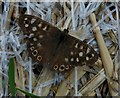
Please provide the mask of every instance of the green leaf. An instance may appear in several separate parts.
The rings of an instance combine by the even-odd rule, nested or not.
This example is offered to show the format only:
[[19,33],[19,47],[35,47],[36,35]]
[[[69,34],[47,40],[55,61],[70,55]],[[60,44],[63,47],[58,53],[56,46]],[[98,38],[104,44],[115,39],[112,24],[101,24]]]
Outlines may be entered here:
[[40,97],[31,93],[25,91],[18,88],[15,89],[20,91],[29,97],[34,98],[40,98]]
[[9,81],[10,87],[10,91],[12,96],[15,96],[15,71],[14,58],[11,58],[10,60],[8,72]]

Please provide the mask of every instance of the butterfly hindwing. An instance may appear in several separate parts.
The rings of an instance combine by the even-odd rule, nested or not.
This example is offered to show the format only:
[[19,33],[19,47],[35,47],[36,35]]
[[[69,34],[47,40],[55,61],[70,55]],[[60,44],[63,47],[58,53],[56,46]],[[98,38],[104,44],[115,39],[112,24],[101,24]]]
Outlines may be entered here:
[[81,66],[85,64],[88,65],[93,65],[98,58],[98,55],[97,54],[91,46],[86,43],[75,38],[69,35],[65,35],[65,39],[64,40],[59,47],[59,48],[54,60],[51,65],[53,65],[54,70],[62,72],[67,71],[74,67],[75,66]]

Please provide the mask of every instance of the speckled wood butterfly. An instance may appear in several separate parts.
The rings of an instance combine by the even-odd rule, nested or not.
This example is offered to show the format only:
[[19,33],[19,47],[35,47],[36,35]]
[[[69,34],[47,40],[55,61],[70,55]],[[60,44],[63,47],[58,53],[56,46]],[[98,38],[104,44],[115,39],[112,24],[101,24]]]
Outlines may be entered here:
[[38,17],[30,15],[21,15],[18,20],[18,23],[20,27],[24,34],[28,36],[27,41],[27,49],[30,57],[32,58],[33,62],[37,62],[40,64],[45,65],[49,65],[52,70],[59,72],[65,72],[72,69],[75,65],[84,65],[82,64],[90,65],[94,64],[97,61],[98,57],[97,53],[96,53],[92,47],[84,42],[77,39],[71,36],[65,31],[61,31],[56,27],[53,26],[47,22],[43,20]]

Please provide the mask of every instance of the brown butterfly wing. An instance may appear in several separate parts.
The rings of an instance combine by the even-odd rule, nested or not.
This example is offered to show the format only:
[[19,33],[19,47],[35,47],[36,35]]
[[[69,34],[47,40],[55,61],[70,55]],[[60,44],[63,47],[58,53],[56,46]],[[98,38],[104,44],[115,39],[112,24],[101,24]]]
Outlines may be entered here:
[[29,54],[30,58],[31,56],[34,62],[39,62],[41,64],[46,65],[44,64],[49,64],[49,62],[53,57],[56,51],[56,49],[58,46],[59,40],[61,35],[61,31],[57,28],[53,26],[47,22],[35,16],[29,15],[23,15],[19,17],[18,23],[19,25],[24,34],[28,36],[29,38],[27,40],[27,47]]
[[66,34],[64,39],[62,43],[60,45],[57,51],[57,55],[56,53],[55,58],[51,65],[52,65],[54,70],[58,71],[63,72],[70,70],[72,67],[80,65],[79,66],[86,64],[87,65],[92,65],[97,61],[98,57],[98,55],[92,47],[84,42],[77,39],[71,36]]

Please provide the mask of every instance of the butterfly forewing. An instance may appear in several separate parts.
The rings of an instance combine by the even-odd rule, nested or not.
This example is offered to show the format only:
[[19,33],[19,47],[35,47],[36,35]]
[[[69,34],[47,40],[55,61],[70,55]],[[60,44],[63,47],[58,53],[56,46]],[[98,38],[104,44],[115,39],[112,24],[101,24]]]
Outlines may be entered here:
[[50,67],[52,69],[59,72],[65,72],[72,69],[74,66],[86,64],[86,65],[90,65],[94,64],[97,59],[98,59],[98,55],[97,54],[91,46],[71,36],[64,32],[59,30],[58,28],[53,26],[47,22],[35,16],[29,15],[23,15],[18,19],[18,23],[20,27],[24,34],[28,36],[27,41],[27,47],[29,54],[29,55],[33,60],[35,62],[40,62],[38,63],[44,65],[48,64]]
[[47,64],[48,64],[50,60],[50,58],[51,60],[56,51],[56,47],[58,46],[59,40],[58,40],[61,35],[61,31],[57,28],[53,26],[45,21],[35,16],[29,15],[23,15],[18,19],[18,23],[20,27],[24,34],[28,36],[27,45],[30,57],[34,58],[33,61],[39,61],[37,62],[44,64],[42,65]]

